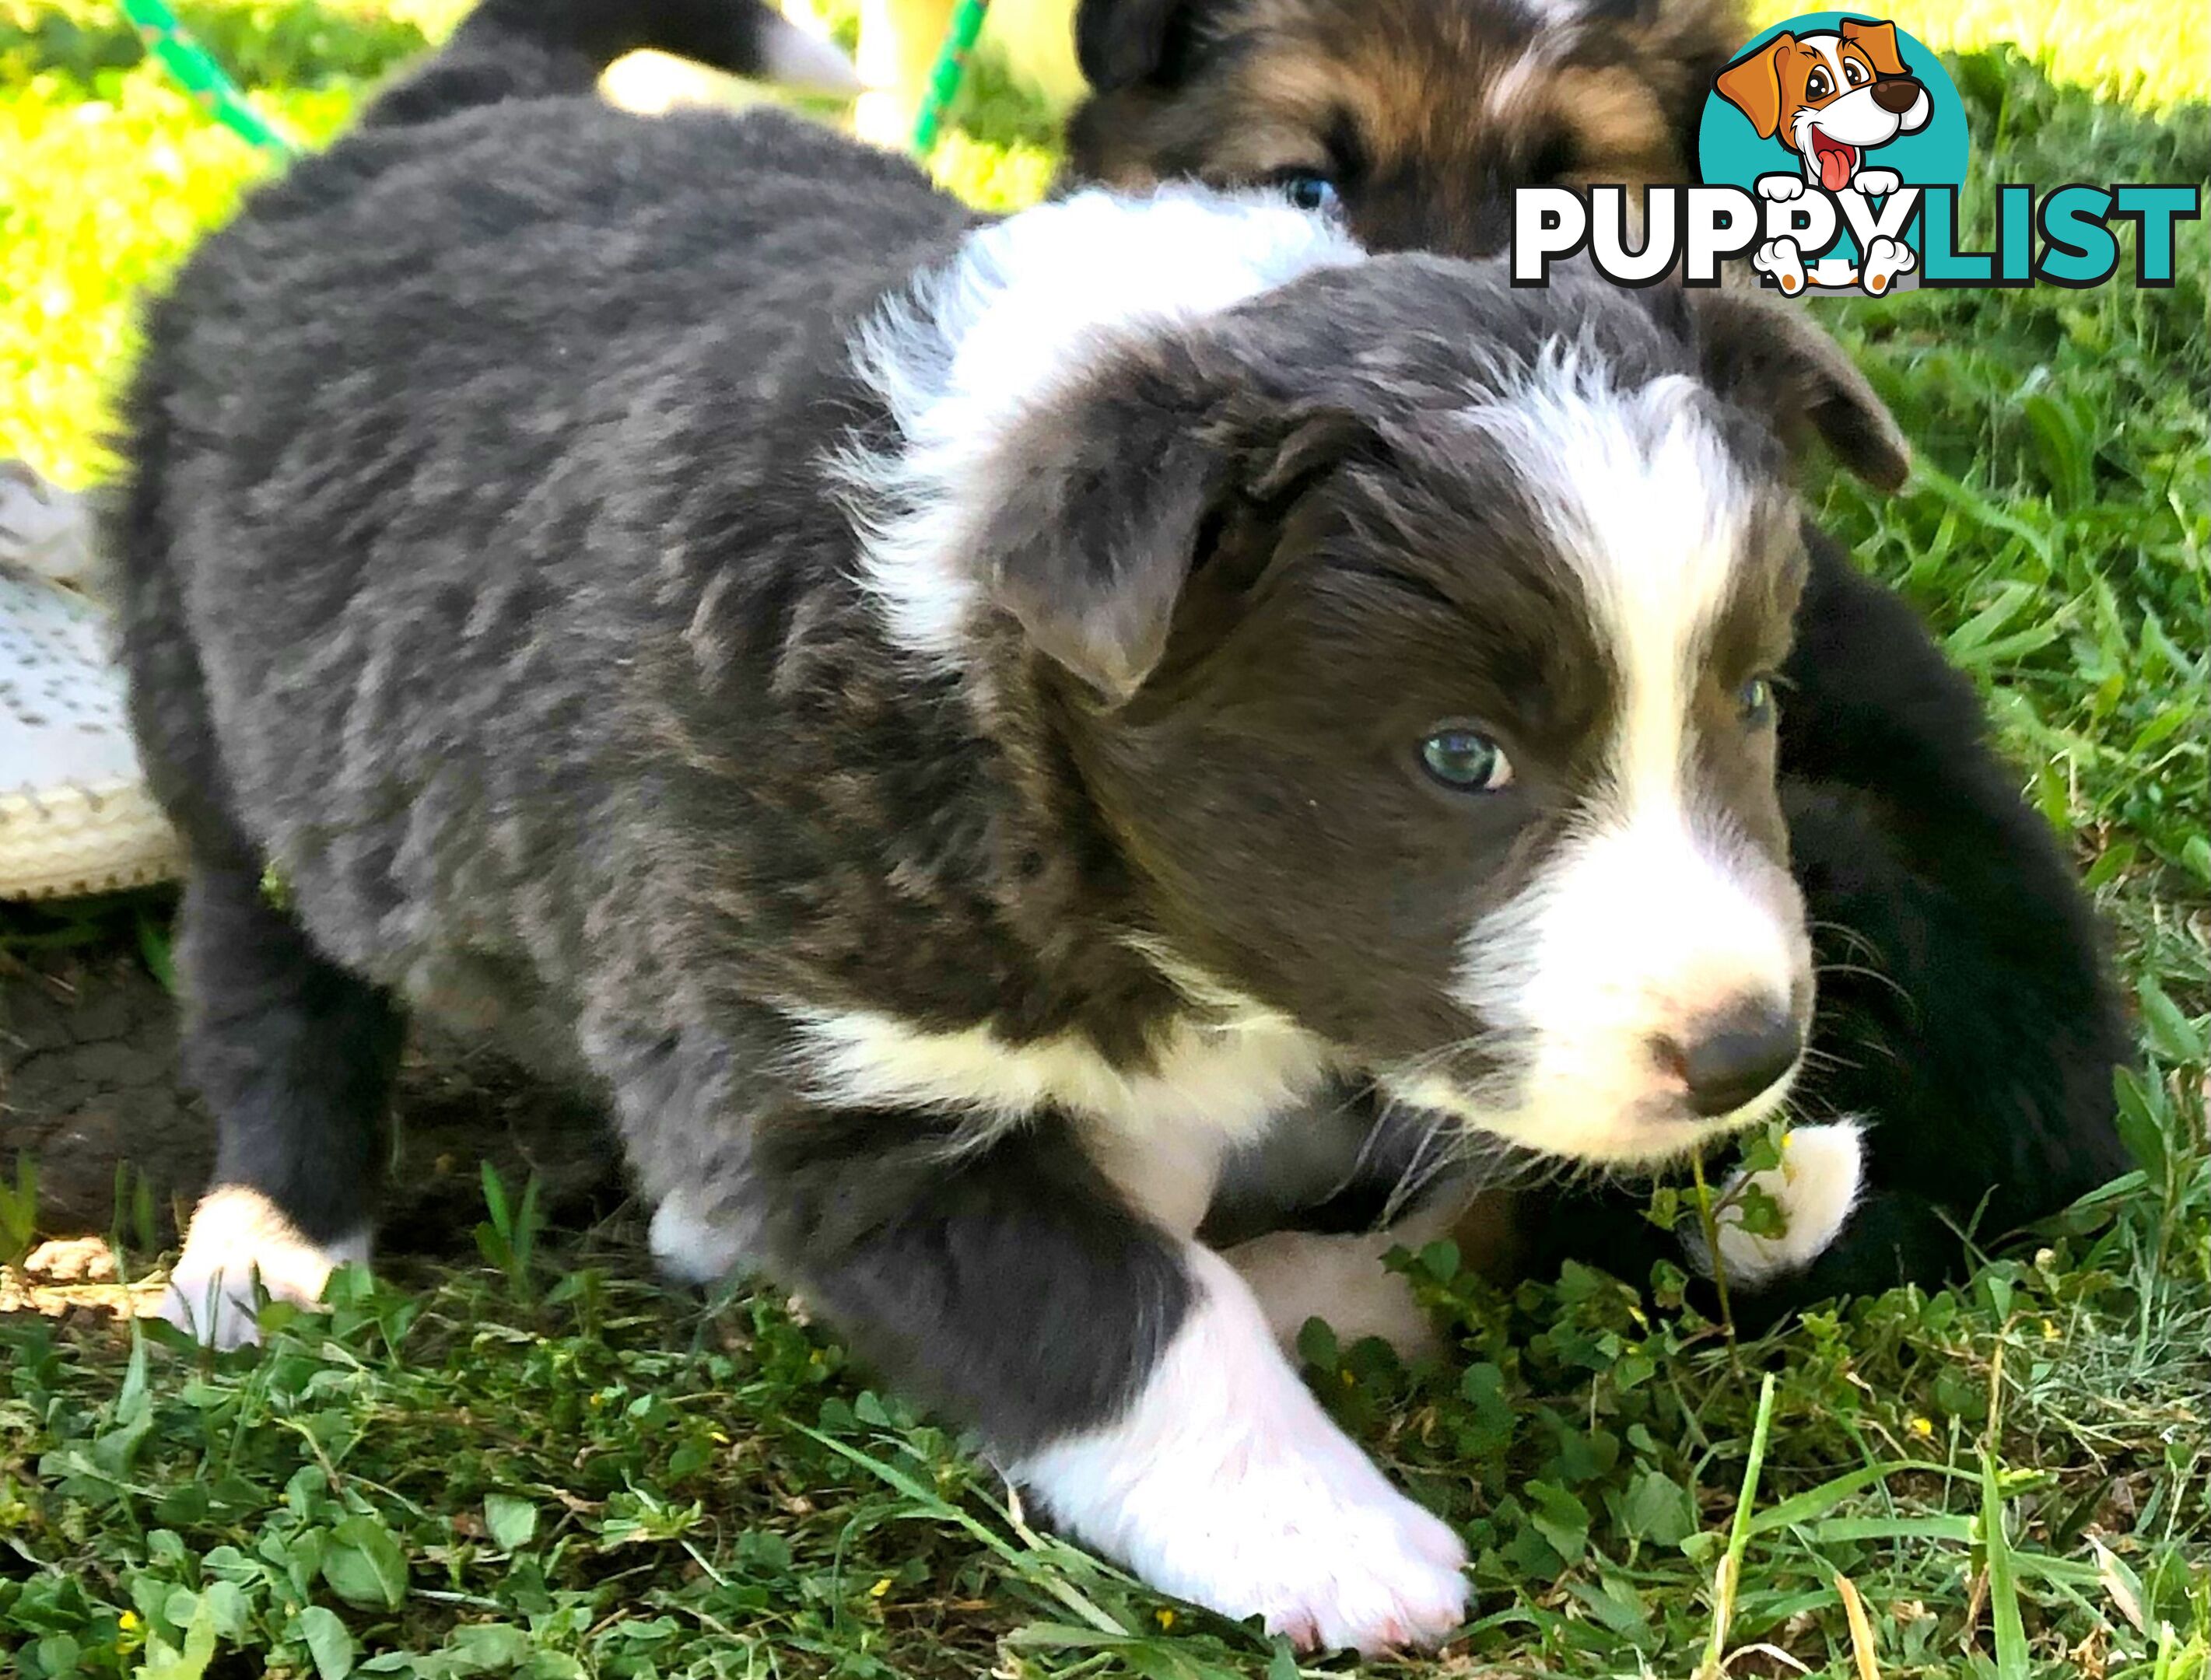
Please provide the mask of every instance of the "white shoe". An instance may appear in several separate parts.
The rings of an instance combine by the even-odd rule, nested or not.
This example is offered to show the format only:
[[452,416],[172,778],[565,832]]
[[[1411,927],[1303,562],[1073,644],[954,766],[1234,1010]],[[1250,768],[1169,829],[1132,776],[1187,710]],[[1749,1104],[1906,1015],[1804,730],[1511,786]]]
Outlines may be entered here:
[[18,462],[0,462],[0,899],[33,899],[113,891],[172,879],[182,871],[181,845],[147,786],[126,719],[123,677],[109,656],[107,617],[78,587],[99,583],[91,517],[80,499],[45,482]]

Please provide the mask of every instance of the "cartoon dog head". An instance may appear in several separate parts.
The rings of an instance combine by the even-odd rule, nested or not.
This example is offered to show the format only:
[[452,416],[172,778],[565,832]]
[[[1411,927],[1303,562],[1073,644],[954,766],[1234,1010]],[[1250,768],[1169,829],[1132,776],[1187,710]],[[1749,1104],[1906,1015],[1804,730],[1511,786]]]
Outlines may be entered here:
[[1931,116],[1931,101],[1924,86],[1909,73],[1899,56],[1893,24],[1845,20],[1836,33],[1782,33],[1719,73],[1715,83],[1717,92],[1748,117],[1762,138],[1777,138],[1801,156],[1807,178],[1831,192],[1847,187],[1857,176],[1866,152],[1926,126]]

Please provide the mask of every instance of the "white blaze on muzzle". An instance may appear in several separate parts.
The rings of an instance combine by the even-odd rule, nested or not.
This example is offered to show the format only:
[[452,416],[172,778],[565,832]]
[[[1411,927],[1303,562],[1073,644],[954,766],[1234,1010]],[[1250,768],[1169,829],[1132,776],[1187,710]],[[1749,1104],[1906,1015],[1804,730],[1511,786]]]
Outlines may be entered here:
[[1442,1079],[1419,1080],[1419,1095],[1511,1141],[1549,1153],[1595,1161],[1650,1160],[1679,1153],[1719,1125],[1741,1123],[1778,1103],[1784,1080],[1737,1110],[1707,1120],[1693,1110],[1671,1046],[1690,1042],[1733,1013],[1793,1016],[1809,984],[1801,899],[1783,867],[1759,851],[1732,818],[1699,797],[1692,777],[1701,661],[1751,540],[1754,508],[1750,487],[1701,409],[1699,387],[1677,377],[1620,392],[1565,354],[1545,362],[1525,387],[1468,419],[1507,448],[1563,563],[1575,571],[1614,677],[1614,725],[1601,780],[1526,887],[1469,930],[1455,994],[1480,1021],[1503,1074],[1476,1093],[1451,1092]]

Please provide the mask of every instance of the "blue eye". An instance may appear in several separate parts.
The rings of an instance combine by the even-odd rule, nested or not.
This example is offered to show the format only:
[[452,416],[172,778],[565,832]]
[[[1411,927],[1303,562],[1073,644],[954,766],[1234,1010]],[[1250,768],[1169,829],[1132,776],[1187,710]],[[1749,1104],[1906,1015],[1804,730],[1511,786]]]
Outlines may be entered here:
[[1420,747],[1421,764],[1428,775],[1444,787],[1457,792],[1488,792],[1508,786],[1512,779],[1511,766],[1497,741],[1473,729],[1452,727],[1438,729],[1423,740]]
[[1276,184],[1294,208],[1309,212],[1328,212],[1338,207],[1340,196],[1336,185],[1325,175],[1314,171],[1290,170],[1281,172],[1275,178]]
[[1752,678],[1738,692],[1738,701],[1741,715],[1746,723],[1754,728],[1763,728],[1771,725],[1775,719],[1777,710],[1774,686],[1772,678],[1762,675]]

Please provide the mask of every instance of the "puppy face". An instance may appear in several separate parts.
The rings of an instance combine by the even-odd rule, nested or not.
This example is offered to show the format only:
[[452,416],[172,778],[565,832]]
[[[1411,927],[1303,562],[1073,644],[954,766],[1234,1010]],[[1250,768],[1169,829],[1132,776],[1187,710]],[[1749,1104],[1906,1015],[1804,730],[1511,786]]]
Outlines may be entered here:
[[1897,50],[1893,25],[1845,20],[1838,32],[1818,32],[1796,36],[1784,33],[1720,73],[1715,82],[1718,92],[1748,115],[1762,138],[1776,138],[1802,157],[1807,176],[1830,191],[1840,190],[1854,178],[1866,152],[1925,126],[1931,117],[1931,101],[1923,85],[1908,74]]
[[[1330,416],[1303,423],[1250,466],[1188,581],[1160,663],[1137,693],[1086,730],[1085,765],[1153,890],[1161,942],[1195,969],[1313,1028],[1402,1095],[1517,1143],[1580,1159],[1651,1158],[1680,1151],[1714,1121],[1750,1117],[1778,1102],[1793,1070],[1812,999],[1808,951],[1774,790],[1772,673],[1786,653],[1801,564],[1788,498],[1684,372],[1589,357],[1554,341],[1450,404],[1449,392],[1322,395]],[[1703,1073],[1706,1046],[1728,1035],[1763,1042],[1763,1057],[1717,1081]]]
[[[1097,323],[1030,356],[1027,393],[1003,423],[966,413],[967,456],[905,498],[927,542],[900,549],[895,519],[879,527],[877,579],[907,640],[961,666],[1003,714],[1034,713],[1136,886],[1119,933],[1202,1006],[1293,1021],[1400,1095],[1517,1143],[1586,1160],[1655,1159],[1771,1109],[1794,1073],[1813,996],[1807,944],[1774,789],[1772,673],[1786,653],[1802,564],[1780,450],[1749,413],[1807,414],[1843,439],[1886,420],[1824,339],[1733,298],[1649,299],[1590,281],[1517,292],[1499,274],[1420,257],[1360,260],[1341,252],[1194,322]],[[934,594],[887,586],[883,568],[934,567]],[[1861,457],[1888,476],[1893,432]],[[1019,258],[1001,250],[987,266],[1001,282]],[[940,347],[908,365],[959,367]]]
[[1083,67],[1098,91],[1069,123],[1069,165],[1080,176],[1130,186],[1189,177],[1219,184],[1275,184],[1307,207],[1332,203],[1367,246],[1480,255],[1501,249],[1509,233],[1511,193],[1521,185],[1681,180],[1705,89],[1741,33],[1731,0],[1666,0],[1633,9],[1571,0],[1532,8],[1499,0],[1085,0],[1077,15]]

